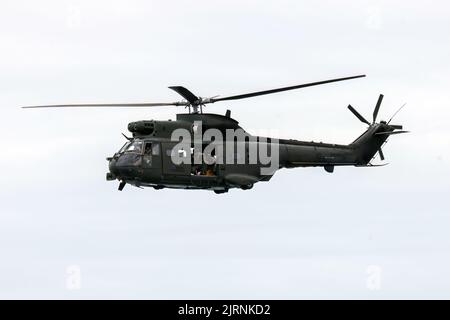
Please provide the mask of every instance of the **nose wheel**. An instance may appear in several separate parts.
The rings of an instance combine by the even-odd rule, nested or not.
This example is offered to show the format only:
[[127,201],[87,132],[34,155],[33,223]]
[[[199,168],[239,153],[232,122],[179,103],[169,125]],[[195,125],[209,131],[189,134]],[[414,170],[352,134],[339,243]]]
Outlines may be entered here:
[[123,190],[126,184],[126,182],[125,181],[121,181],[119,185],[118,190],[121,191]]

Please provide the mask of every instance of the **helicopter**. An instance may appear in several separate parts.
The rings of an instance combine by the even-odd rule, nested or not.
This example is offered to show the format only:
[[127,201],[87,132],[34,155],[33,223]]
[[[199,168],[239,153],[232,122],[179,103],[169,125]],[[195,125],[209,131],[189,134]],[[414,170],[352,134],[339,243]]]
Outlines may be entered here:
[[382,147],[390,136],[408,132],[402,130],[404,126],[391,124],[392,119],[404,105],[387,121],[376,121],[384,95],[380,94],[374,109],[371,123],[349,104],[348,109],[362,122],[369,126],[357,139],[347,145],[261,137],[252,135],[239,126],[239,122],[231,117],[231,113],[228,109],[225,115],[202,112],[205,105],[223,101],[237,100],[365,77],[364,75],[333,79],[224,97],[217,96],[205,98],[196,95],[183,86],[174,86],[168,87],[183,97],[182,101],[162,103],[69,104],[30,106],[21,108],[133,107],[149,107],[182,106],[187,108],[189,112],[176,114],[176,121],[142,120],[129,123],[128,128],[133,137],[122,134],[128,141],[112,156],[107,158],[109,169],[105,177],[109,181],[119,180],[118,190],[122,191],[127,184],[140,188],[151,187],[157,190],[165,188],[199,190],[211,190],[218,194],[225,193],[234,188],[249,190],[258,182],[269,181],[277,170],[284,168],[313,167],[323,167],[326,172],[333,173],[336,166],[372,167],[385,165],[375,165],[370,162],[379,154],[381,161],[385,160]]

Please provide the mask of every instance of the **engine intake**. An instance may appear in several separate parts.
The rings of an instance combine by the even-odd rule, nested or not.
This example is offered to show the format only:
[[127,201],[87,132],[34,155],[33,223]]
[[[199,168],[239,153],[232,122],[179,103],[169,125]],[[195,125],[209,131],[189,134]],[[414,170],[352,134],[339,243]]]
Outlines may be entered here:
[[132,133],[145,135],[149,135],[153,133],[155,129],[155,126],[154,121],[150,120],[141,120],[143,121],[132,122],[128,124],[128,130]]

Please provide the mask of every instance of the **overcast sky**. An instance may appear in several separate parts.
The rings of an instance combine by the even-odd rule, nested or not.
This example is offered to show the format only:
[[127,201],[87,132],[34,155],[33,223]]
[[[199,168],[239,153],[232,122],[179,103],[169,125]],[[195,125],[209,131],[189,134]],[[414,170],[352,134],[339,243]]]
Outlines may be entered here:
[[[2,178],[0,184],[0,298],[176,298],[181,299],[214,298],[450,298],[450,207],[448,203],[450,167],[449,91],[450,65],[450,6],[447,1],[182,1],[36,1],[0,0],[0,126]],[[201,96],[227,95],[365,73],[367,78],[252,99],[209,105],[207,111],[224,114],[228,107],[246,131],[280,137],[349,144],[366,128],[345,107],[350,103],[369,119],[379,94],[386,94],[379,116],[386,120],[406,101],[408,106],[396,117],[395,124],[403,124],[410,134],[392,137],[383,149],[389,166],[378,168],[337,168],[332,175],[319,168],[280,170],[269,183],[259,183],[250,191],[233,190],[222,196],[207,191],[143,190],[127,186],[123,192],[117,192],[117,182],[106,182],[107,158],[121,147],[128,122],[145,119],[173,119],[182,108],[86,110],[21,110],[18,106],[57,103],[174,101],[180,97],[166,87],[182,84]]]

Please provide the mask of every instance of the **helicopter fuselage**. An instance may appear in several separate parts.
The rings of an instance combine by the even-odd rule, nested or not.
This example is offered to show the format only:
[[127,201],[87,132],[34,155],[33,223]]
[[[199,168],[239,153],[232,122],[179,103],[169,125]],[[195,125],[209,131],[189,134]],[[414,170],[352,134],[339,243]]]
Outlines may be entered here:
[[[146,120],[130,123],[128,129],[133,135],[121,150],[108,159],[110,172],[106,175],[108,180],[121,180],[121,189],[126,184],[142,187],[188,189],[202,189],[213,190],[217,193],[227,192],[230,188],[250,189],[257,182],[270,180],[277,169],[285,168],[322,166],[328,172],[333,172],[335,166],[366,166],[388,136],[374,136],[373,132],[385,130],[382,123],[372,126],[352,144],[343,145],[268,138],[253,136],[245,132],[227,112],[227,115],[191,113],[187,114],[177,114],[177,121],[160,121]],[[180,149],[178,140],[172,136],[177,129],[185,130],[193,137],[198,133],[201,137],[201,143],[190,142]],[[212,161],[204,160],[204,153],[209,145],[221,147],[221,155],[227,153],[232,155],[231,159],[217,159],[218,154],[214,154]],[[238,130],[243,131],[247,137],[242,140],[230,138],[227,134]],[[251,151],[265,149],[271,161],[262,161],[261,153],[252,156]],[[212,139],[204,134],[209,130],[215,130],[216,135],[222,136],[223,140]],[[174,151],[186,161],[180,163],[174,163],[173,159]]]

